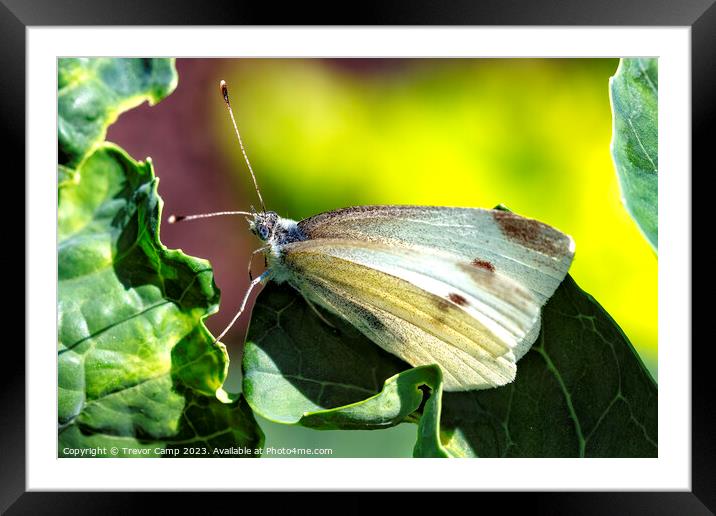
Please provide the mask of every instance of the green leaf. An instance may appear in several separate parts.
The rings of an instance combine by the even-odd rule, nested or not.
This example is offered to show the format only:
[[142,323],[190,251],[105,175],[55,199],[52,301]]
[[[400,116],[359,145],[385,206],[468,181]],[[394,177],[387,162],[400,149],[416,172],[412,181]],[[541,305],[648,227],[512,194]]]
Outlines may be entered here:
[[178,79],[173,59],[99,58],[60,58],[58,62],[58,164],[74,168],[88,155],[93,147],[103,142],[109,125],[115,121],[121,113],[146,101],[154,105],[172,92],[176,87]]
[[324,315],[337,329],[330,328],[317,317],[299,294],[289,286],[269,284],[256,301],[244,355],[244,393],[254,412],[274,421],[323,429],[380,429],[406,421],[419,422],[415,456],[611,457],[656,457],[657,388],[621,330],[592,297],[580,290],[569,276],[543,310],[543,327],[538,342],[519,363],[516,382],[501,388],[461,393],[442,393],[442,380],[435,366],[413,368],[384,351],[340,319],[324,311]]
[[627,58],[621,60],[616,73],[610,80],[610,90],[613,115],[612,155],[617,170],[624,204],[654,249],[658,249],[658,61],[654,58]]
[[231,401],[221,389],[229,363],[224,345],[214,342],[202,320],[217,309],[219,295],[209,263],[163,247],[158,234],[161,206],[151,162],[138,163],[113,144],[102,144],[77,169],[78,181],[59,189],[58,238],[58,341],[60,454],[65,447],[111,446],[120,441],[128,449],[194,443],[213,447],[228,443],[254,448],[262,442],[262,435],[243,400]]

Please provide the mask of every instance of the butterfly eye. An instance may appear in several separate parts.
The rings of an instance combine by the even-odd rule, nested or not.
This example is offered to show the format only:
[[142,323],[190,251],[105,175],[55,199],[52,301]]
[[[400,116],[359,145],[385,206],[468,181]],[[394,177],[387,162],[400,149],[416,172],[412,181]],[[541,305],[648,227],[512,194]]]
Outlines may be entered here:
[[269,235],[269,231],[267,227],[265,226],[261,226],[258,228],[258,232],[261,239],[265,240],[267,239]]

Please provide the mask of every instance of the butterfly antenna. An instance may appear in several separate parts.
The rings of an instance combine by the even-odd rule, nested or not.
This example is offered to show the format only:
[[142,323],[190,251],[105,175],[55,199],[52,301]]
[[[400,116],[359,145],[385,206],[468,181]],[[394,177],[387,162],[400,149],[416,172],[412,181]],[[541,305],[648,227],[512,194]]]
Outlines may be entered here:
[[220,85],[220,89],[230,116],[242,153],[254,183],[255,189],[263,211],[265,213],[265,207],[257,182],[256,178],[245,150],[235,118],[230,103],[227,84],[224,80],[221,80]]
[[220,212],[215,212],[203,214],[185,215],[175,215],[173,214],[168,217],[167,222],[171,224],[186,221],[211,217],[227,215],[246,215],[253,216],[253,214],[249,212],[241,211],[222,211]]

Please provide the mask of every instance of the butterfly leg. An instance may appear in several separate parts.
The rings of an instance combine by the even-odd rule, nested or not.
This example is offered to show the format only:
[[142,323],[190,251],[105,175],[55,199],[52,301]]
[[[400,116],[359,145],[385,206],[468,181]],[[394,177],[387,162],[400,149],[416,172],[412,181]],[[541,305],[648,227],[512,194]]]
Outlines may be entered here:
[[271,271],[267,270],[258,277],[252,280],[245,294],[239,310],[235,315],[229,324],[214,341],[214,343],[220,341],[231,328],[244,311],[248,300],[253,289],[258,285],[263,282],[264,283],[270,279],[269,276]]
[[[251,271],[252,261],[253,263],[253,258],[257,253],[265,251],[269,249],[270,247],[271,246],[267,245],[255,250],[251,253],[250,258],[248,262],[248,274],[250,281],[253,281],[253,276]],[[267,266],[267,262],[265,257],[265,266]]]
[[308,305],[319,318],[322,321],[331,328],[333,329],[337,329],[336,326],[329,322],[320,312],[312,301],[310,301],[304,294],[303,297],[304,299]]

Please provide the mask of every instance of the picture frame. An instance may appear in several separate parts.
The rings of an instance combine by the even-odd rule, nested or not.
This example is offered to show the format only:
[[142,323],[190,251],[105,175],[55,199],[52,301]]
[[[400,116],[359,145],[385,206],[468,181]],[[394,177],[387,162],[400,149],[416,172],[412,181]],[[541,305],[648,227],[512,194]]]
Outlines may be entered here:
[[[706,164],[707,140],[713,126],[714,100],[716,12],[712,2],[694,2],[674,10],[668,1],[652,2],[632,1],[611,5],[589,2],[567,8],[561,4],[523,2],[506,6],[498,2],[480,3],[460,2],[438,9],[429,8],[427,2],[418,2],[406,8],[385,5],[358,15],[350,24],[371,25],[474,25],[683,26],[691,27],[692,106],[698,106],[692,112],[692,161]],[[25,104],[33,100],[26,97],[24,80],[7,80],[25,76],[26,28],[34,26],[98,25],[228,25],[301,23],[344,25],[350,21],[328,11],[319,14],[303,8],[298,12],[271,13],[269,9],[252,7],[248,15],[244,4],[210,6],[191,2],[175,3],[169,11],[156,3],[145,2],[140,6],[121,6],[104,1],[86,2],[34,2],[4,1],[0,24],[7,43],[3,46],[3,111],[6,127],[16,129],[6,137],[10,148],[24,148]],[[690,492],[580,493],[524,493],[517,498],[527,506],[550,507],[550,513],[602,514],[608,512],[628,512],[708,514],[716,509],[716,495],[713,488],[715,448],[711,437],[715,431],[709,417],[715,409],[710,387],[706,382],[710,350],[704,345],[692,347],[692,488]],[[41,512],[40,508],[51,505],[56,513],[70,508],[76,513],[78,507],[104,512],[120,503],[126,507],[143,505],[146,494],[54,493],[26,492],[25,471],[27,443],[25,439],[25,386],[22,365],[28,367],[25,354],[17,347],[9,350],[5,360],[15,368],[14,375],[4,375],[4,391],[7,402],[2,429],[3,471],[0,505],[10,513]]]

